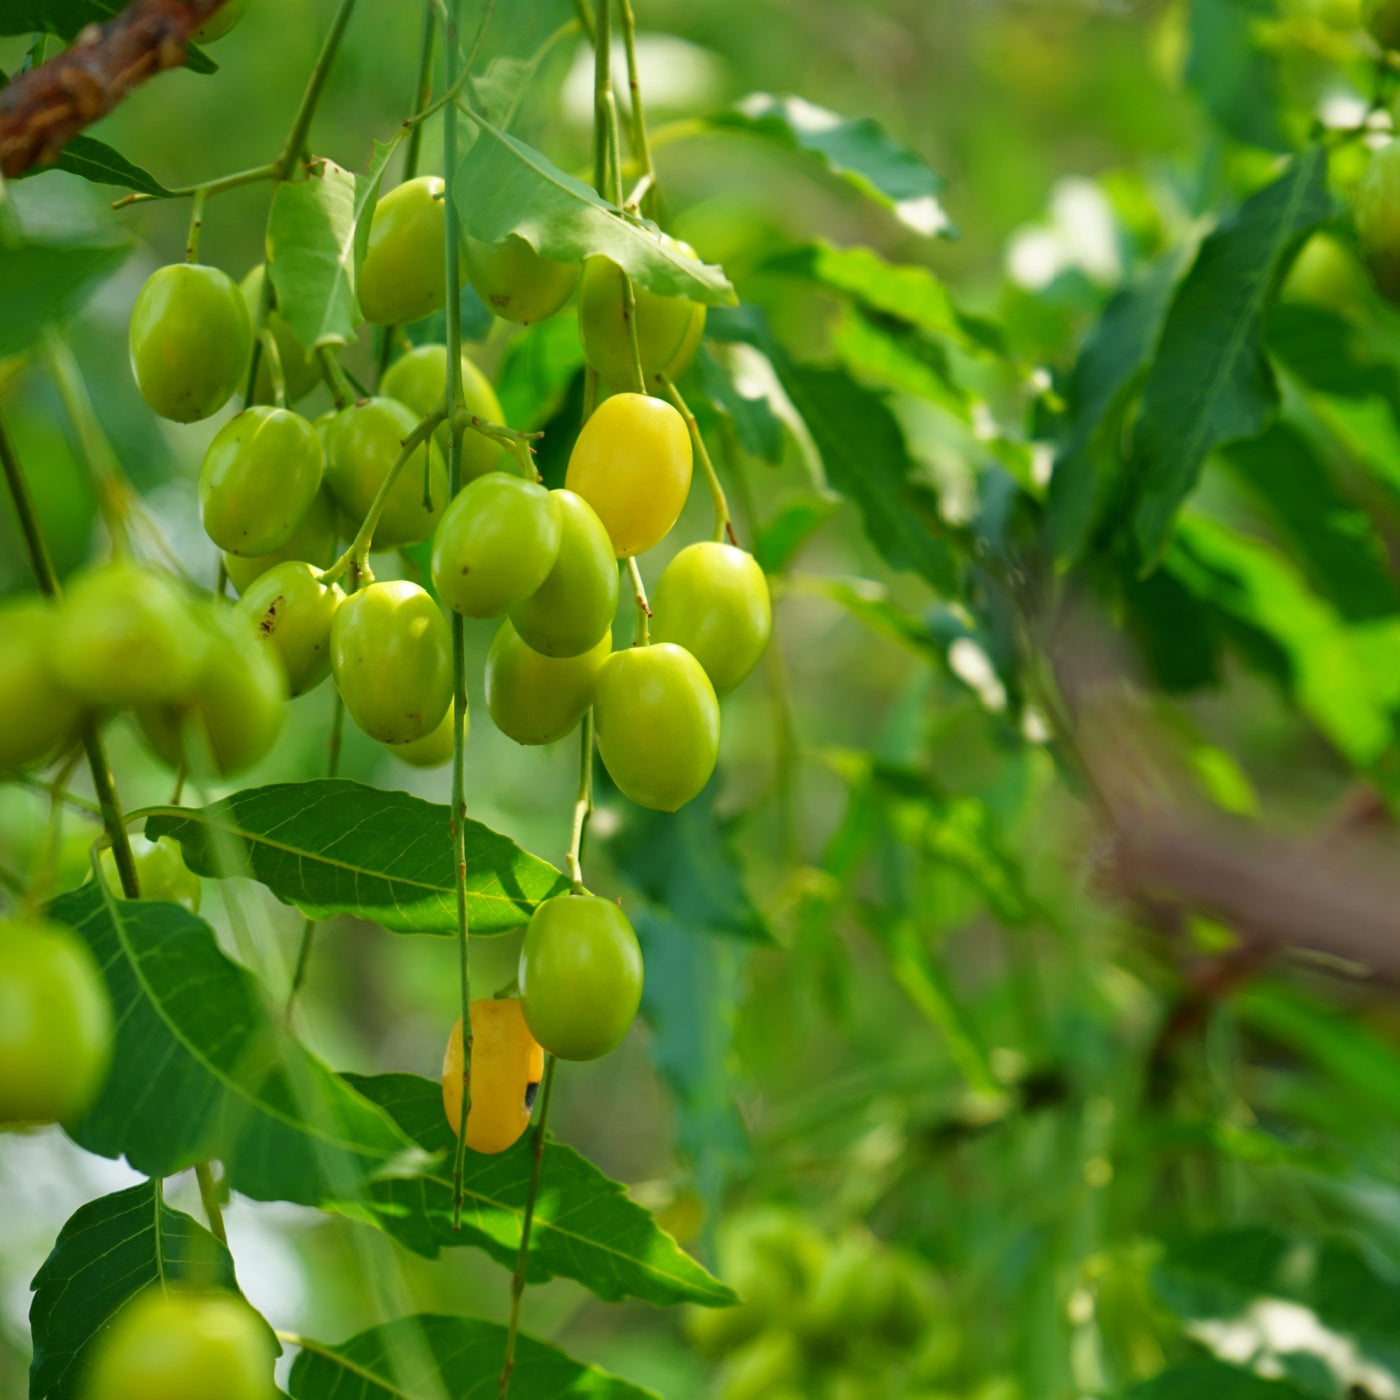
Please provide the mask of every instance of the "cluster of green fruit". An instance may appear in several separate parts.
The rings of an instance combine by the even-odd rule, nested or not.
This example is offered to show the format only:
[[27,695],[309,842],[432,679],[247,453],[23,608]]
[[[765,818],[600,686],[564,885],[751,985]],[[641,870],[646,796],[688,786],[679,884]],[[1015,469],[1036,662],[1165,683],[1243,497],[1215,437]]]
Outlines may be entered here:
[[719,1230],[719,1270],[743,1301],[729,1309],[691,1309],[685,1325],[693,1345],[706,1355],[724,1359],[716,1394],[727,1400],[936,1400],[935,1384],[952,1362],[956,1334],[938,1323],[939,1283],[922,1260],[884,1244],[863,1228],[848,1229],[833,1240],[794,1210],[767,1206],[728,1218]]

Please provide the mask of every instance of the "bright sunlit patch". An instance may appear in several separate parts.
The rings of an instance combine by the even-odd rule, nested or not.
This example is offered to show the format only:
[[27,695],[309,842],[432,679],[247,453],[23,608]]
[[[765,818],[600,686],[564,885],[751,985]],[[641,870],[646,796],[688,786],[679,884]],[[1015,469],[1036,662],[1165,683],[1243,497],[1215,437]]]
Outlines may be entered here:
[[972,638],[960,637],[953,641],[948,650],[948,665],[953,674],[977,694],[982,703],[990,710],[1001,711],[1005,709],[1007,701],[1006,691],[985,651]]
[[898,201],[894,207],[895,216],[904,225],[926,236],[935,236],[948,230],[952,225],[952,221],[937,198],[931,195]]
[[1064,262],[1064,251],[1058,234],[1052,229],[1037,226],[1025,228],[1012,234],[1007,250],[1006,261],[1008,275],[1017,285],[1028,291],[1040,291],[1050,284],[1062,269]]
[[[658,115],[714,107],[723,97],[724,66],[711,51],[669,34],[638,34],[636,42],[637,65],[649,123]],[[594,108],[594,62],[591,48],[583,45],[578,52],[560,91],[563,108],[570,122],[584,127],[592,123]],[[612,76],[621,114],[625,114],[628,85],[625,52],[619,43],[612,51]]]
[[751,118],[760,117],[775,105],[780,106],[784,114],[793,127],[800,131],[818,133],[830,130],[840,125],[843,119],[836,113],[796,96],[776,100],[768,93],[753,93],[738,103],[739,110]]
[[1054,225],[1062,239],[1068,260],[1094,281],[1105,284],[1117,282],[1122,274],[1122,262],[1118,246],[1115,221],[1110,201],[1096,182],[1079,177],[1071,177],[1058,182],[1052,195],[1051,212]]
[[1329,128],[1348,129],[1361,125],[1368,115],[1369,103],[1358,94],[1349,90],[1334,90],[1323,97],[1318,104],[1317,115],[1322,125]]

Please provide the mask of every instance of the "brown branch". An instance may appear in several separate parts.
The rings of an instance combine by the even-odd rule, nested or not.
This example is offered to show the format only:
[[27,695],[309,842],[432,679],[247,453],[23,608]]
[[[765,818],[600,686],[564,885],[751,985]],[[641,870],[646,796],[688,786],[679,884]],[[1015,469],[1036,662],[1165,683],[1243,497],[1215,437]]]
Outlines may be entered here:
[[53,162],[71,138],[115,108],[134,87],[161,71],[182,64],[189,40],[227,0],[136,0],[124,11],[102,25],[90,25],[79,33],[70,48],[14,80],[0,92],[0,173],[12,179],[37,166]]

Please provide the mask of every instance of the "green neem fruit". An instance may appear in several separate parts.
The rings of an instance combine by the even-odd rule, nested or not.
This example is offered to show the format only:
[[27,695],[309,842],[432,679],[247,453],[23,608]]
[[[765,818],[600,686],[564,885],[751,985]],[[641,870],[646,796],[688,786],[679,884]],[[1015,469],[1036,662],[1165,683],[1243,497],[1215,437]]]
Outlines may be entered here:
[[[161,837],[153,842],[142,836],[133,836],[130,841],[141,899],[175,903],[191,912],[197,912],[201,904],[202,888],[199,878],[185,865],[179,845],[171,837]],[[100,861],[104,882],[109,890],[119,898],[124,897],[114,852],[108,847],[102,851]]]
[[443,307],[447,293],[444,260],[445,232],[445,184],[441,178],[425,176],[409,180],[382,196],[375,207],[357,285],[360,307],[367,321],[388,325],[412,323]]
[[178,264],[161,267],[148,278],[134,303],[129,330],[130,359],[140,391],[156,413],[181,423],[204,419],[222,407],[241,384],[251,347],[251,322],[239,287],[221,269],[195,264]]
[[597,673],[610,653],[611,638],[605,635],[592,650],[577,657],[553,658],[540,655],[520,640],[509,620],[502,622],[488,654],[485,671],[487,709],[499,730],[520,744],[539,745],[554,742],[572,731],[592,703]]
[[246,614],[216,603],[204,610],[205,659],[186,703],[138,708],[137,721],[155,753],[173,767],[182,763],[190,773],[226,777],[245,770],[269,753],[282,727],[287,691],[286,677],[276,651],[262,642]]
[[[635,388],[635,375],[622,269],[608,258],[596,255],[585,260],[580,285],[580,332],[585,358],[609,385]],[[690,337],[695,341],[689,352],[692,356],[699,339],[695,325],[697,309],[702,331],[705,309],[683,297],[662,297],[634,283],[637,339],[643,373],[648,382],[658,373],[679,374],[683,348]],[[682,244],[674,245],[693,258],[693,251]]]
[[317,686],[330,673],[330,635],[334,617],[345,596],[339,586],[323,584],[310,564],[297,561],[289,561],[276,565],[253,582],[236,607],[254,623],[255,634],[276,650],[286,675],[290,695],[297,696]]
[[731,691],[752,671],[763,654],[771,632],[771,603],[766,577],[753,556],[733,546],[716,542],[702,542],[683,548],[667,566],[653,592],[652,638],[684,646],[702,664],[718,696]]
[[49,656],[58,610],[45,599],[25,598],[0,604],[0,770],[44,759],[75,732],[80,716],[80,704],[51,674]]
[[265,1323],[240,1299],[231,1295],[170,1292],[155,1284],[134,1297],[100,1335],[79,1400],[275,1400],[273,1339]]
[[714,689],[699,662],[681,647],[667,642],[612,653],[597,676],[594,702],[599,751],[611,777],[626,797],[648,808],[673,812],[701,792],[716,766],[719,738],[719,711]]
[[592,649],[610,631],[616,612],[619,593],[618,570],[612,542],[604,525],[590,505],[574,492],[561,489],[551,493],[557,504],[561,522],[560,546],[554,566],[537,590],[510,610],[511,621],[522,640],[536,651],[551,657],[572,657]]
[[339,534],[336,507],[325,489],[319,491],[285,543],[265,555],[244,557],[225,552],[223,556],[226,573],[240,595],[260,576],[276,565],[290,560],[307,562],[319,568],[326,567],[332,562]]
[[502,242],[490,244],[468,237],[463,238],[463,256],[468,278],[486,305],[500,318],[521,324],[535,323],[552,315],[566,303],[579,279],[580,270],[577,264],[561,263],[540,255],[526,240],[510,233]]
[[620,1043],[635,1018],[640,1003],[643,981],[642,955],[633,928],[617,904],[601,897],[569,894],[539,903],[530,921],[522,945],[518,976],[523,1015],[532,1035],[546,1052],[568,1060],[591,1060],[605,1055]]
[[[385,374],[380,386],[380,393],[412,409],[417,421],[438,409],[445,400],[447,353],[445,345],[430,344],[417,347],[397,359]],[[464,352],[461,357],[459,404],[477,417],[494,424],[503,424],[503,411],[495,391],[487,377]],[[500,465],[505,445],[468,427],[462,434],[462,480],[468,482]],[[435,429],[434,438],[445,458],[449,448],[450,430],[444,422]]]
[[[366,516],[378,490],[399,456],[403,445],[420,421],[407,406],[391,398],[375,397],[339,412],[327,431],[325,483],[333,498],[353,523],[352,535]],[[447,503],[448,483],[445,463],[436,445],[429,441],[418,448],[400,472],[391,490],[373,538],[377,548],[390,548],[422,542],[430,536]],[[423,506],[425,461],[432,508]]]
[[78,699],[95,706],[117,706],[182,700],[192,691],[209,643],[194,608],[165,577],[128,561],[115,561],[83,574],[71,584],[60,606],[53,631],[49,665],[60,684]]
[[205,530],[213,542],[231,553],[257,557],[286,544],[319,492],[323,471],[323,453],[320,439],[309,421],[288,409],[260,406],[243,410],[220,429],[207,450],[201,470],[200,485],[201,514]]
[[[321,380],[321,371],[314,352],[306,349],[296,337],[287,322],[276,309],[267,310],[263,323],[264,328],[271,332],[276,344],[288,405],[294,404],[312,390]],[[256,327],[264,293],[265,265],[259,264],[246,273],[240,287],[252,324]],[[272,372],[264,354],[260,359],[255,380],[253,403],[274,403]]]
[[194,43],[207,44],[222,38],[236,26],[244,17],[249,7],[250,0],[226,0],[225,4],[199,29],[193,35]]
[[331,633],[332,670],[349,714],[366,734],[384,743],[407,743],[431,734],[440,724],[452,698],[452,651],[450,629],[438,605],[424,589],[407,581],[377,582],[349,596],[337,611]]
[[0,1123],[35,1123],[72,1121],[88,1108],[105,1080],[111,1053],[113,1018],[108,993],[93,955],[77,935],[60,926],[38,921],[12,919],[0,921]]
[[483,618],[497,616],[528,597],[543,584],[558,558],[562,530],[560,508],[553,494],[539,484],[495,472],[468,484],[450,504],[438,527],[434,541],[431,566],[434,585],[443,604],[468,617]]
[[[441,723],[430,733],[419,739],[405,743],[384,745],[387,751],[400,761],[415,767],[430,768],[438,767],[452,760],[454,750],[453,709],[450,703]],[[463,716],[464,742],[470,730],[470,712],[466,711]]]
[[1357,234],[1378,287],[1387,298],[1400,301],[1400,141],[1393,141],[1373,155],[1356,192],[1354,208],[1354,216]]

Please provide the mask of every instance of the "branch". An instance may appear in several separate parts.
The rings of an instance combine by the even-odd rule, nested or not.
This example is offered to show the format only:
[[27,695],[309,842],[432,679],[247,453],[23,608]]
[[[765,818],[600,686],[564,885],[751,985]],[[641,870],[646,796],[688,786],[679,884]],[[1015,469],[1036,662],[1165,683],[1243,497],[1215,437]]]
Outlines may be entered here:
[[124,11],[102,25],[89,25],[80,32],[70,48],[14,80],[0,92],[0,174],[14,179],[34,167],[51,163],[73,136],[114,109],[132,89],[160,71],[181,65],[191,37],[227,0],[137,0]]

